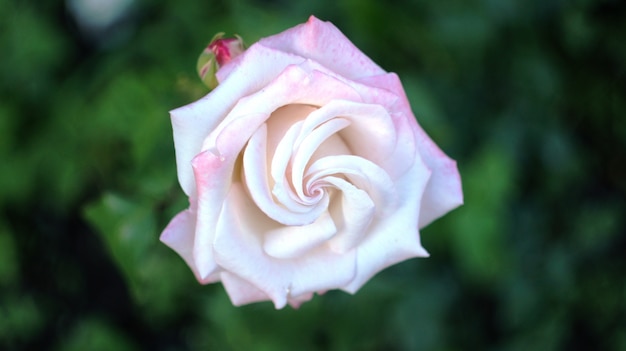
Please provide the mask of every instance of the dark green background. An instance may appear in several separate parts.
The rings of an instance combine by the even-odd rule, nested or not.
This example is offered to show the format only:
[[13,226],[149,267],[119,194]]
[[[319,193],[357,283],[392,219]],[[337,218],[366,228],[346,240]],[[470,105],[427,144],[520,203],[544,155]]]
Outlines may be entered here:
[[[101,33],[81,31],[62,1],[0,1],[0,350],[503,350],[626,350],[626,1],[511,1],[489,0],[456,1],[344,0],[310,1],[136,1],[126,17]],[[220,284],[200,286],[179,257],[157,240],[168,219],[188,205],[176,179],[174,154],[168,110],[193,101],[207,92],[195,75],[195,59],[215,32],[239,33],[248,44],[305,21],[310,14],[333,21],[356,45],[387,70],[399,73],[420,123],[447,153],[459,161],[467,204],[425,229],[421,237],[432,258],[411,260],[383,271],[353,296],[333,291],[295,309],[275,310],[269,302],[233,308]]]

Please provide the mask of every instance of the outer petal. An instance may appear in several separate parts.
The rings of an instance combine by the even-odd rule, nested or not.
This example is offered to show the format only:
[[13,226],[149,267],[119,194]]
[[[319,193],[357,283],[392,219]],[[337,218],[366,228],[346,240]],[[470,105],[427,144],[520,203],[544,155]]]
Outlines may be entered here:
[[[313,292],[309,292],[300,295],[291,297],[288,302],[294,309],[298,309],[302,303],[306,302],[312,299],[314,295],[314,293]],[[318,292],[318,294],[322,294],[324,292]]]
[[193,241],[195,229],[195,215],[192,214],[190,210],[185,210],[176,215],[170,222],[161,235],[160,240],[180,255],[193,271],[196,276],[198,276],[193,257]]
[[362,52],[331,23],[321,21],[312,15],[307,22],[275,35],[260,40],[259,44],[271,48],[309,58],[322,64],[332,71],[351,79],[380,74],[385,72]]
[[172,219],[161,235],[160,240],[171,248],[181,256],[191,269],[200,283],[208,283],[217,281],[220,279],[216,274],[202,279],[194,260],[193,251],[196,215],[189,209],[179,213],[179,214]]
[[213,247],[213,243],[215,235],[215,226],[225,197],[229,188],[236,154],[236,150],[224,150],[225,156],[217,156],[209,152],[203,152],[193,159],[193,168],[198,187],[197,208],[197,217],[193,249],[194,264],[201,279],[219,273],[220,269],[215,261]]
[[442,216],[451,210],[463,204],[463,196],[460,176],[455,161],[451,159],[445,154],[441,150],[429,137],[422,128],[418,126],[416,135],[417,139],[418,149],[422,158],[428,167],[433,173],[422,197],[419,220],[419,227],[422,228],[426,226],[436,219]]
[[233,273],[227,272],[221,272],[221,278],[222,282],[234,306],[239,306],[255,302],[265,301],[269,300],[269,296],[261,290]]

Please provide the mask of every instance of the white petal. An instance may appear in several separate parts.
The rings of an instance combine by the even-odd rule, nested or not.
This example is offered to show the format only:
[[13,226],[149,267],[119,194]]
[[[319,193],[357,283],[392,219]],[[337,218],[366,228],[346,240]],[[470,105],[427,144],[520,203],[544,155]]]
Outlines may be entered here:
[[215,235],[215,229],[219,214],[225,197],[230,186],[234,164],[229,154],[229,163],[219,157],[209,152],[203,152],[194,158],[192,165],[197,186],[197,196],[196,205],[197,209],[195,233],[193,251],[194,262],[201,279],[205,279],[209,276],[218,272],[218,266],[215,261],[213,250],[213,242]]
[[311,16],[307,22],[287,30],[276,35],[261,39],[259,43],[265,46],[307,57],[321,63],[333,71],[352,79],[365,76],[380,74],[384,71],[349,41],[332,23],[323,21]]

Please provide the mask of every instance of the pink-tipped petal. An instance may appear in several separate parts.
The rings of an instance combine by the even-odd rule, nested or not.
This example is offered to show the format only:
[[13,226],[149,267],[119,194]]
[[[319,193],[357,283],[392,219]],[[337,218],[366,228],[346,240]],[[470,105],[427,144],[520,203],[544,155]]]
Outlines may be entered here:
[[186,210],[181,212],[173,218],[160,236],[160,240],[179,254],[191,269],[198,281],[202,283],[206,283],[218,281],[220,278],[215,275],[202,277],[199,272],[196,265],[193,254],[195,225],[196,217],[194,213],[190,210]]
[[395,109],[406,112],[410,118],[410,124],[415,132],[415,138],[420,155],[426,165],[432,172],[431,178],[424,192],[420,214],[419,228],[423,228],[435,220],[463,203],[463,198],[460,175],[456,166],[456,162],[447,156],[431,139],[417,122],[411,111],[410,105],[400,81],[396,74],[390,73],[382,75],[367,77],[360,79],[361,83],[389,90],[399,97]]
[[342,33],[332,23],[321,21],[312,15],[307,22],[275,35],[260,40],[258,44],[278,50],[308,58],[321,64],[336,73],[350,79],[354,79],[384,73],[382,69],[363,53]]

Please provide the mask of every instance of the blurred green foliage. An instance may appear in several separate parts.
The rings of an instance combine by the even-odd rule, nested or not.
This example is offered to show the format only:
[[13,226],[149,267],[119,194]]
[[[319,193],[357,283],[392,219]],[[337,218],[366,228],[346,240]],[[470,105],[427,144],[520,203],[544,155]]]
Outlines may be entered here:
[[[81,1],[8,1],[0,2],[0,77],[0,161],[0,350],[318,350],[626,350],[626,3],[617,0],[529,1],[473,0],[469,1],[351,0],[296,2],[283,0],[189,1],[133,1],[120,18],[104,27],[88,26],[67,4]],[[467,204],[422,231],[423,242],[432,258],[408,261],[382,272],[353,297],[334,290],[303,305],[300,309],[275,311],[269,302],[234,308],[220,285],[200,286],[180,258],[158,241],[158,235],[173,215],[188,205],[176,181],[174,153],[168,111],[192,101],[206,93],[195,73],[195,58],[216,32],[239,33],[248,44],[304,21],[312,14],[335,23],[354,43],[387,70],[399,73],[420,123],[446,152],[459,161]]]

